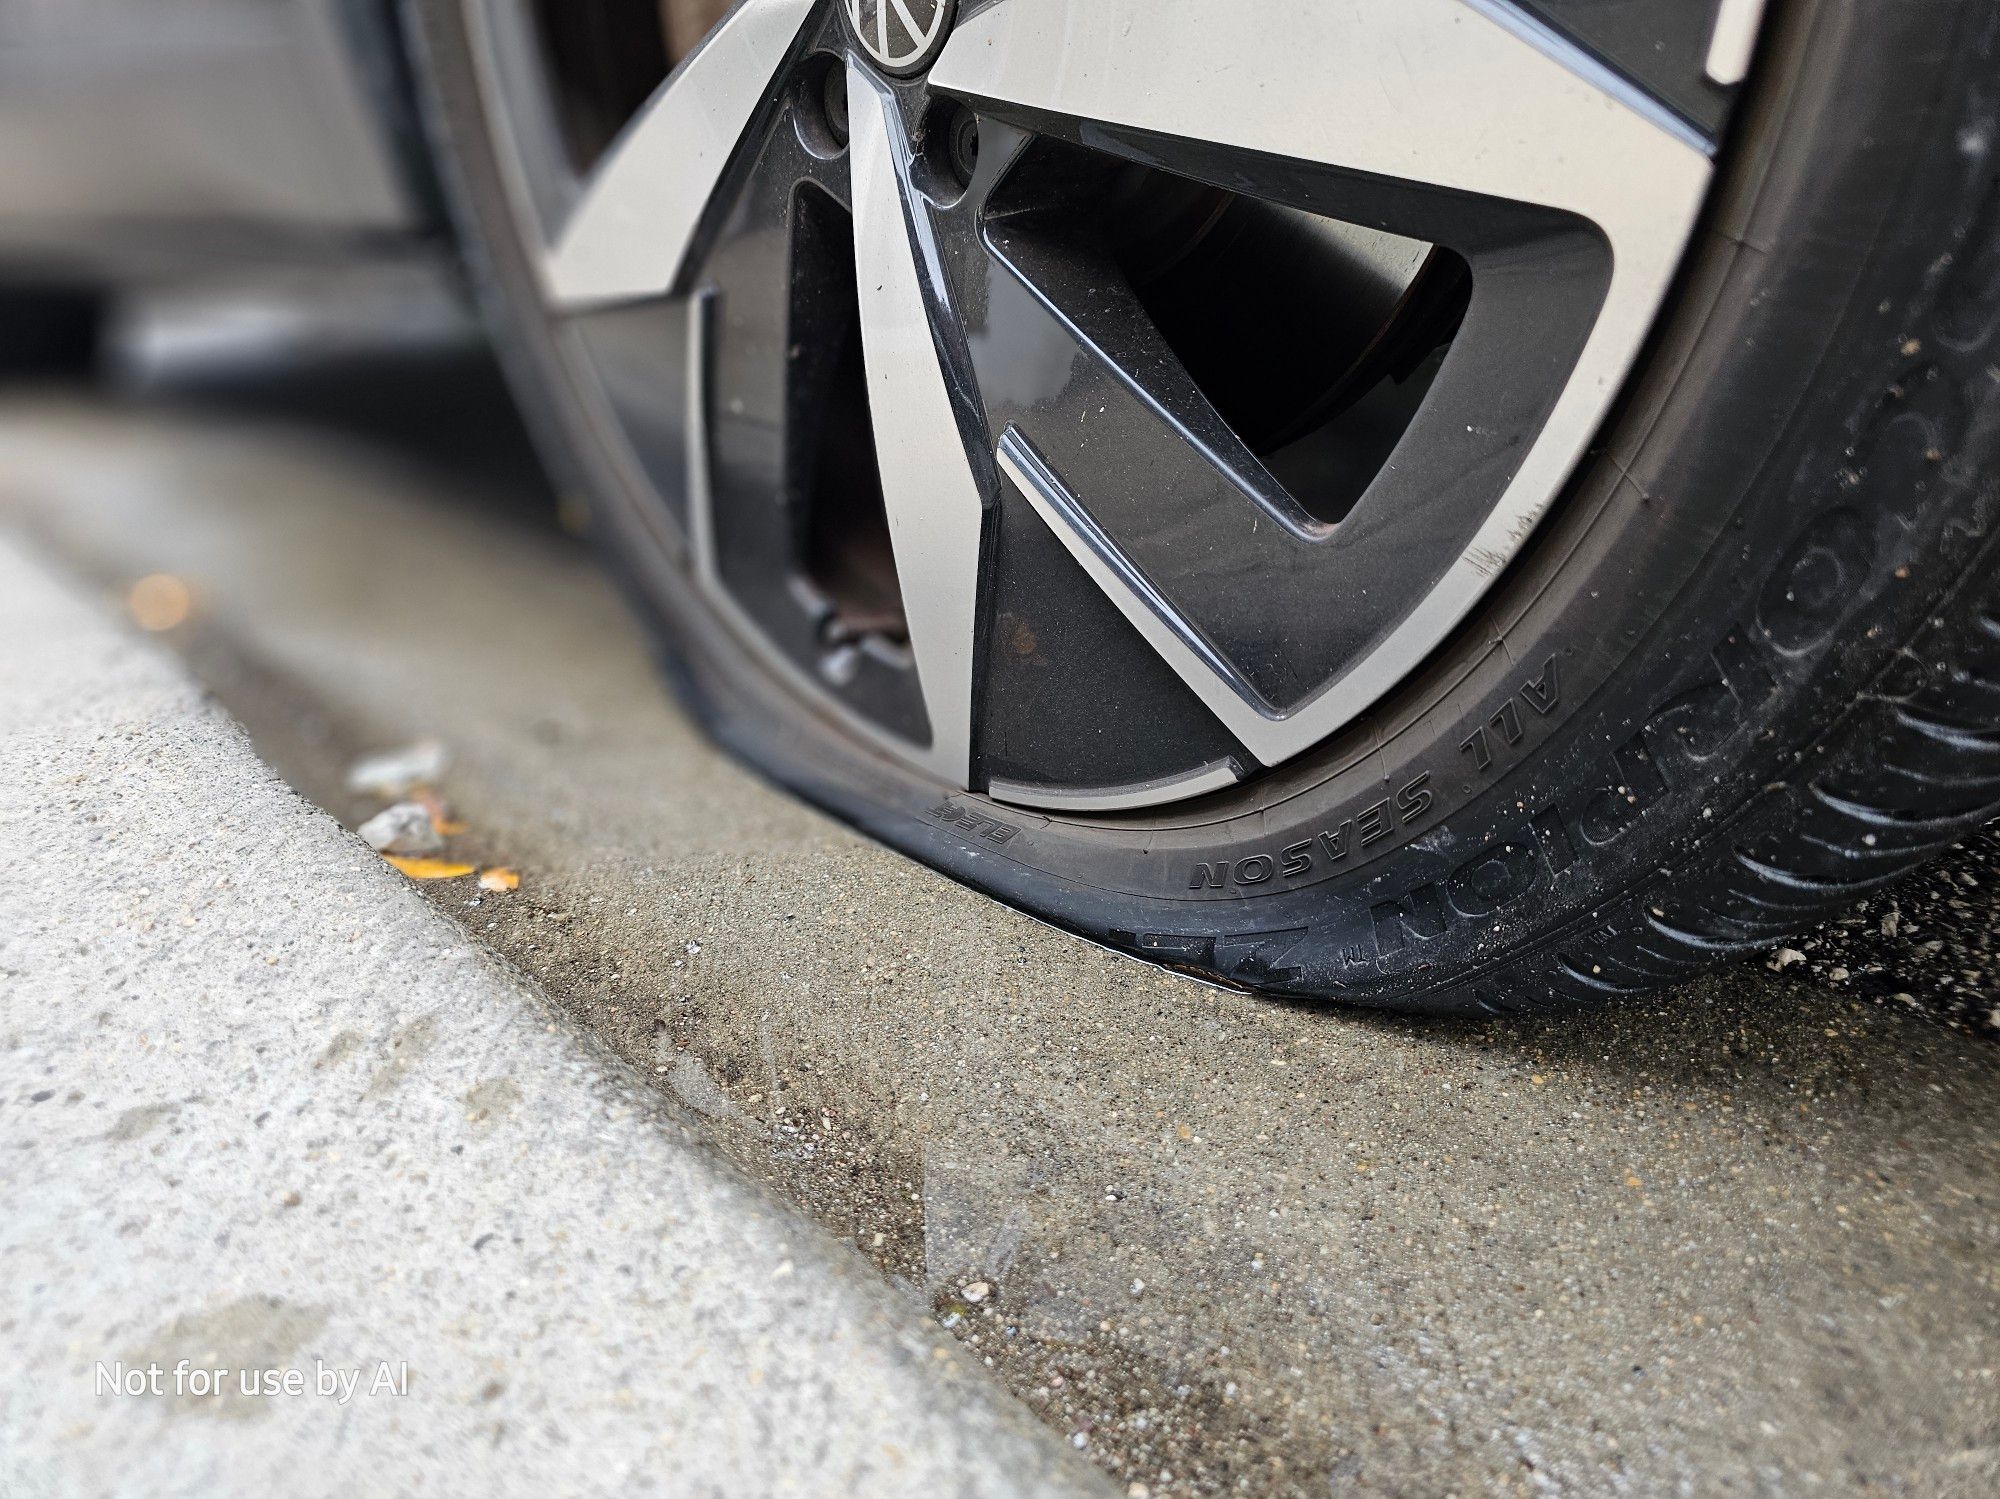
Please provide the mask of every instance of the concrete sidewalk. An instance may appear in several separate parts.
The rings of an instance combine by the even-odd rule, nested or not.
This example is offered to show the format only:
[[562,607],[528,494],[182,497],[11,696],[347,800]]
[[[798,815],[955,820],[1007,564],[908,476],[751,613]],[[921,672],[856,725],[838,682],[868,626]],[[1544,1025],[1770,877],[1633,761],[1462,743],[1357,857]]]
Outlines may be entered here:
[[[348,835],[278,782],[165,653],[128,639],[0,540],[0,1142],[0,1494],[59,1494],[1060,1494],[1101,1491],[1103,1484],[851,1252],[733,1176],[636,1084]],[[301,1371],[305,1393],[241,1394],[244,1371]],[[222,1397],[175,1393],[179,1362],[226,1373]],[[157,1365],[159,1394],[107,1393],[98,1369],[142,1385]]]

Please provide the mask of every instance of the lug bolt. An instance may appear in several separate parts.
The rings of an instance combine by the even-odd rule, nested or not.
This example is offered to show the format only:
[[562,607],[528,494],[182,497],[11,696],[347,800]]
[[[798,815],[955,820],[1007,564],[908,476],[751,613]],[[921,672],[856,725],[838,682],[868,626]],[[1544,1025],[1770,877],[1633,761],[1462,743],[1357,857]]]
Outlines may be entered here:
[[849,143],[850,128],[846,70],[836,64],[825,69],[822,79],[820,94],[821,109],[831,137],[843,148]]
[[972,111],[960,108],[953,117],[948,131],[947,144],[952,168],[962,183],[969,185],[975,175],[979,159],[980,135],[978,118]]

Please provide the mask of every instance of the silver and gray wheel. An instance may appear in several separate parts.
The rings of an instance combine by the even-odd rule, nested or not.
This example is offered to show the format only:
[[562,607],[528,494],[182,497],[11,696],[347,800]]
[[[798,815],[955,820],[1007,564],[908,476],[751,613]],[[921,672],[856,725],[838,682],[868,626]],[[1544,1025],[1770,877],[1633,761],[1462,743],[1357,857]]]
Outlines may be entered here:
[[[1799,476],[1770,468],[1876,260],[1907,278],[1919,252],[1810,242],[1825,222],[1872,213],[1903,184],[1877,169],[1860,182],[1827,155],[1874,103],[1861,23],[1945,75],[1935,27],[1974,27],[1983,5],[1927,7],[1924,30],[1867,5],[1800,5],[1768,26],[1759,0],[1349,0],[740,0],[629,0],[601,5],[455,0],[419,7],[416,32],[470,243],[506,326],[518,374],[702,711],[746,755],[915,854],[1099,938],[1212,975],[1284,991],[1411,1003],[1523,951],[1663,866],[1652,830],[1675,836],[1751,751],[1709,766],[1656,710],[1709,686],[1748,694],[1713,630],[1759,636],[1757,563],[1783,564],[1794,535],[1747,554],[1730,528],[1784,526]],[[1859,603],[1880,555],[1814,543],[1809,593]],[[1644,962],[1610,982],[1567,952],[1541,953],[1593,995],[1652,982]],[[1783,368],[1745,341],[1781,311],[1800,330]],[[1911,173],[1936,154],[1923,110],[1894,130]],[[1687,917],[1688,952],[1725,951],[1750,935]],[[1819,680],[1779,644],[1773,691]],[[1717,457],[1728,482],[1689,492],[1689,466]]]

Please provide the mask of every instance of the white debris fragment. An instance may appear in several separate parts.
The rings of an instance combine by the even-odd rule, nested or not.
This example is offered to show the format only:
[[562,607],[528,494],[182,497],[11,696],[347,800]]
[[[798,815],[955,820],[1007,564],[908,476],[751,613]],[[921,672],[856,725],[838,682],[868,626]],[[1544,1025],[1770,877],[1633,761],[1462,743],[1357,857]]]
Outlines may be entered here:
[[968,1283],[961,1288],[961,1294],[968,1303],[977,1304],[986,1300],[992,1289],[990,1283],[982,1280],[977,1280]]
[[400,798],[420,786],[436,784],[447,768],[449,757],[444,745],[435,739],[424,739],[399,749],[361,758],[349,769],[346,788],[353,794]]
[[708,1118],[723,1120],[740,1120],[742,1115],[728,1095],[696,1057],[684,1052],[676,1057],[670,1070],[664,1066],[656,1070],[671,1072],[667,1081],[680,1100]]
[[1805,954],[1795,948],[1781,947],[1776,950],[1767,966],[1776,971],[1781,971],[1793,964],[1805,962]]
[[388,808],[360,826],[357,834],[373,849],[384,854],[423,855],[439,852],[444,845],[426,808],[414,802],[402,802]]

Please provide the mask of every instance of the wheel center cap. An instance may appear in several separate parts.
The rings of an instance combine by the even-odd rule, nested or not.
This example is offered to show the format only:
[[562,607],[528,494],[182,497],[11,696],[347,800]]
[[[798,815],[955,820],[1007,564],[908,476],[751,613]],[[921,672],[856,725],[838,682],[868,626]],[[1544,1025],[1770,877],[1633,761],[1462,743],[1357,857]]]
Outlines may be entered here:
[[855,38],[873,61],[885,71],[900,77],[920,73],[934,62],[948,40],[958,0],[842,0]]

